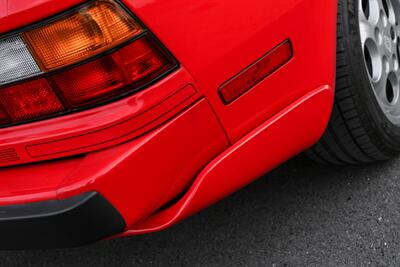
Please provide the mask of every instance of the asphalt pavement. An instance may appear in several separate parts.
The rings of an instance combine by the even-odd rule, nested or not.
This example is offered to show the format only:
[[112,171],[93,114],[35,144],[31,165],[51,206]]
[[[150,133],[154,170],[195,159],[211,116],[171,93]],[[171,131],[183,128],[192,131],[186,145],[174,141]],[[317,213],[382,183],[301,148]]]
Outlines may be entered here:
[[87,247],[61,250],[29,251],[8,251],[0,252],[0,266],[119,266],[267,266],[400,266],[400,159],[368,166],[335,167],[318,165],[301,156],[285,164],[276,170],[223,201],[164,232],[143,236],[139,236],[101,242]]

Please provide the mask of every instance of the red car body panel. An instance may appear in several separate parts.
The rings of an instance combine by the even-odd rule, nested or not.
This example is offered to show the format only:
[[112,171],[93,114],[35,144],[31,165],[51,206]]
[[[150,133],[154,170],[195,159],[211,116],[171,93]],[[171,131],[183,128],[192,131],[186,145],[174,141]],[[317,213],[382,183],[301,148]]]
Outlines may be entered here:
[[21,0],[1,0],[0,2],[1,6],[0,11],[0,20],[1,18],[0,32],[3,33],[15,30],[24,27],[33,23],[47,18],[63,11],[69,8],[82,2],[82,0],[69,0],[59,1],[37,0],[31,0],[27,1]]
[[[333,103],[335,73],[336,0],[239,1],[235,0],[190,1],[184,0],[122,0],[123,4],[136,15],[176,58],[180,64],[179,69],[155,84],[137,93],[112,103],[66,116],[0,129],[0,150],[8,156],[2,159],[0,154],[0,206],[37,202],[55,199],[64,199],[92,191],[101,193],[120,213],[126,224],[125,235],[146,233],[164,229],[237,190],[317,142],[325,130]],[[283,66],[232,103],[225,106],[218,93],[218,88],[285,40],[291,40],[294,56]],[[5,33],[27,26],[61,12],[83,1],[77,0],[0,0],[0,32]]]
[[[319,86],[333,83],[335,60],[335,35],[336,7],[336,1],[302,0],[268,1],[250,0],[243,5],[243,1],[190,1],[181,0],[159,1],[127,1],[126,3],[175,55],[181,64],[188,69],[213,107],[232,143],[293,102]],[[218,87],[279,44],[289,38],[293,43],[294,57],[287,65],[251,90],[228,106],[224,105],[216,92]]]
[[[144,222],[133,227],[127,234],[133,234],[146,233],[161,230],[214,203],[251,182],[257,177],[274,168],[284,161],[295,155],[314,143],[324,129],[330,113],[330,108],[326,103],[332,102],[332,88],[328,86],[318,88],[294,103],[258,127],[211,162],[203,169],[186,195],[172,207],[154,215]],[[307,116],[309,120],[298,120]],[[320,112],[314,112],[316,108]],[[276,142],[279,138],[280,142]]]

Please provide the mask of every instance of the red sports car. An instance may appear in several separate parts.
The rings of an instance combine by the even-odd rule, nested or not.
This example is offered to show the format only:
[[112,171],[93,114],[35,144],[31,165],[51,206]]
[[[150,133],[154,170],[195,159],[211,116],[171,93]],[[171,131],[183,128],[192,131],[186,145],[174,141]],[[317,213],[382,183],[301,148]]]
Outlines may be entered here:
[[200,0],[0,0],[0,249],[65,247],[78,246],[106,238],[148,233],[165,229],[241,188],[290,158],[304,151],[314,160],[327,164],[353,164],[387,160],[400,152],[400,2],[396,0]]

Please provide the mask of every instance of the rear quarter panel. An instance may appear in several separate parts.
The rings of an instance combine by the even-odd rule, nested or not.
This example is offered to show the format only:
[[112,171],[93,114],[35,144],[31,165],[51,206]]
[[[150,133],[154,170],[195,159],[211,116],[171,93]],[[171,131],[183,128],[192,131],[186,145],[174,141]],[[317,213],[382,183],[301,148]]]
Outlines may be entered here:
[[[232,144],[257,126],[305,94],[322,85],[334,86],[335,62],[336,0],[286,0],[282,1],[262,0],[205,0],[199,1],[177,0],[123,0],[125,4],[135,12],[172,52],[191,73],[213,108],[224,127]],[[228,106],[223,104],[217,92],[219,86],[271,50],[285,39],[289,39],[293,42],[294,57],[286,65]]]

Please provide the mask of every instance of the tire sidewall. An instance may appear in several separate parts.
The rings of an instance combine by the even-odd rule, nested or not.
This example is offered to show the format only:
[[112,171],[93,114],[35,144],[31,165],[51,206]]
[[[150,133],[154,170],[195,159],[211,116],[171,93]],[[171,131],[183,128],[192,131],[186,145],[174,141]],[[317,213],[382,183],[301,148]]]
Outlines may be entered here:
[[376,145],[382,147],[382,144],[390,150],[400,151],[400,127],[395,125],[386,117],[377,100],[370,81],[368,72],[364,61],[364,57],[361,42],[358,16],[359,16],[358,10],[359,0],[338,0],[344,2],[342,6],[343,10],[343,29],[345,38],[344,43],[348,59],[352,82],[354,85],[356,97],[354,100],[358,103],[355,103],[363,125],[367,125],[370,127],[365,127],[371,139]]

